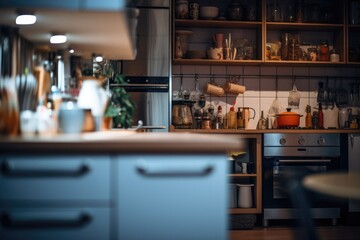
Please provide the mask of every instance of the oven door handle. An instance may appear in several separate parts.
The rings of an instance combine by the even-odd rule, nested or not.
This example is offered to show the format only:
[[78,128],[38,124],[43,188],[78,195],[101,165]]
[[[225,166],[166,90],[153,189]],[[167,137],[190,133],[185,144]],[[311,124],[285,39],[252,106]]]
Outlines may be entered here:
[[331,162],[331,160],[329,159],[315,159],[299,160],[290,160],[282,159],[277,161],[279,161],[279,163],[320,163]]

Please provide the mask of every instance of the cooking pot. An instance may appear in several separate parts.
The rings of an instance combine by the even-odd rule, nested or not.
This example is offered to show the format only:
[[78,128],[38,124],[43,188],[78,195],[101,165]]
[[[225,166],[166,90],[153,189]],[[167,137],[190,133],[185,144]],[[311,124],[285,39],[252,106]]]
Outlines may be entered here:
[[287,107],[287,112],[283,112],[277,115],[276,114],[277,120],[277,124],[279,128],[285,128],[298,127],[300,122],[300,117],[302,116],[304,116],[294,112],[289,111],[292,109],[288,108]]

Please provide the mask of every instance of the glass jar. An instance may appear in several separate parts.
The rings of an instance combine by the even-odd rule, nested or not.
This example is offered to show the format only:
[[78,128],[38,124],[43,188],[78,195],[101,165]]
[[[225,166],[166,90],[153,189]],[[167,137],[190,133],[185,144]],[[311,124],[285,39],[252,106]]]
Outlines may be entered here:
[[317,49],[314,47],[310,47],[312,48],[308,48],[308,60],[311,61],[317,61]]
[[209,113],[206,111],[205,110],[202,117],[201,128],[202,129],[211,129],[211,123]]
[[322,40],[320,41],[319,50],[319,60],[322,61],[330,61],[329,47],[328,42],[327,40]]
[[176,18],[179,19],[187,19],[189,18],[189,14],[188,1],[186,0],[177,0],[176,3]]
[[340,53],[338,49],[332,49],[330,52],[330,61],[333,62],[339,62],[340,60]]
[[229,4],[228,11],[228,16],[230,20],[239,21],[243,20],[243,17],[244,13],[243,8],[239,0],[234,0]]

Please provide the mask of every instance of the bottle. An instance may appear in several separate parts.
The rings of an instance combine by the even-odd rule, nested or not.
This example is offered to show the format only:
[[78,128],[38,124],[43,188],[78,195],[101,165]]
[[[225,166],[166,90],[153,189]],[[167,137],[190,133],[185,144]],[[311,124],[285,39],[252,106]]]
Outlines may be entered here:
[[312,127],[313,129],[317,129],[318,127],[318,111],[314,111],[313,113],[312,120]]
[[208,112],[206,111],[203,112],[203,113],[201,125],[201,129],[211,129],[210,117]]
[[237,128],[240,129],[244,129],[244,120],[242,116],[242,109],[241,111],[240,107],[238,107],[237,118]]
[[260,130],[266,129],[266,119],[264,118],[264,114],[262,110],[261,112],[261,116],[259,120],[257,125],[257,129],[262,129]]
[[304,0],[297,0],[296,5],[296,22],[304,22]]
[[227,114],[228,127],[226,128],[231,129],[237,129],[237,115],[235,111],[234,112],[234,107],[231,107],[229,112]]
[[308,105],[306,107],[306,115],[305,124],[306,128],[310,128],[308,129],[312,128],[312,118],[311,111],[311,107],[312,106]]
[[321,40],[319,47],[319,60],[322,61],[330,61],[330,55],[328,41],[326,40]]
[[216,129],[222,129],[224,128],[224,124],[223,126],[224,121],[222,111],[222,107],[220,106],[218,106],[218,110],[216,116]]
[[324,127],[324,117],[322,109],[322,103],[319,103],[318,114],[318,128],[323,129]]

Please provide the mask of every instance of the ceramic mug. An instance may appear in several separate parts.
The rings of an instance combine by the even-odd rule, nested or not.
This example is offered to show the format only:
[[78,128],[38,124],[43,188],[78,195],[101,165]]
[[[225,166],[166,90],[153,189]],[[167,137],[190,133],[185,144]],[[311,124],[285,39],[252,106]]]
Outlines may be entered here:
[[220,60],[224,59],[223,58],[223,49],[221,48],[211,48],[207,50],[207,55],[209,59]]
[[70,102],[65,102],[61,104],[58,114],[58,126],[61,133],[66,133],[64,134],[71,133],[81,133],[83,129],[85,110],[81,108],[77,107],[76,103]]

